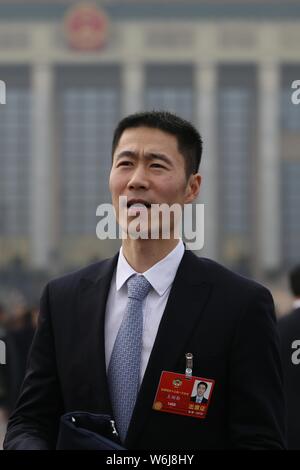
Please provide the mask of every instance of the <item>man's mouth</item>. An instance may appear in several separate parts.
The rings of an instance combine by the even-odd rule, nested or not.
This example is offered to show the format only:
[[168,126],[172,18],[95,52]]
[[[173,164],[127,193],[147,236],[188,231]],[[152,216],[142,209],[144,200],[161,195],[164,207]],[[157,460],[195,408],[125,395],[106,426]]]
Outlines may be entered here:
[[128,216],[132,216],[135,217],[139,215],[137,214],[146,213],[151,207],[151,203],[147,201],[140,199],[132,199],[127,202],[128,213],[127,211]]
[[147,201],[142,200],[138,199],[133,199],[127,202],[127,208],[136,207],[136,208],[141,207],[141,208],[145,207],[147,208],[151,208],[151,203],[150,203]]

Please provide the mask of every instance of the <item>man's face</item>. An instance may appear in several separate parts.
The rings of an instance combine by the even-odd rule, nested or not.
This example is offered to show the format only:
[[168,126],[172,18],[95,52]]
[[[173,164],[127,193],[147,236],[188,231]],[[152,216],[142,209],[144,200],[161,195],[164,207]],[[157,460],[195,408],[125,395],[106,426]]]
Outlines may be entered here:
[[197,395],[200,397],[202,397],[204,394],[206,390],[206,389],[205,385],[201,384],[200,384],[197,389]]
[[[191,175],[187,182],[184,158],[179,151],[176,137],[160,130],[146,127],[138,127],[125,130],[122,134],[113,156],[109,185],[118,222],[120,223],[119,204],[119,196],[125,196],[131,201],[149,204],[160,204],[165,203],[169,205],[176,203],[182,205],[191,202],[199,192],[200,176]],[[130,222],[136,215],[132,214],[129,206],[127,221]],[[150,217],[150,208],[141,210],[148,211]]]

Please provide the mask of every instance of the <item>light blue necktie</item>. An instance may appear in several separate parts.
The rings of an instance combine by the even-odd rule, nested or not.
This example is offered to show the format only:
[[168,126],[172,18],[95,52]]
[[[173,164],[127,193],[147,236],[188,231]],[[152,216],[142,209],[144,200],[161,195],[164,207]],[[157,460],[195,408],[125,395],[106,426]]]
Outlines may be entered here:
[[143,316],[142,307],[143,301],[151,289],[151,285],[143,275],[136,274],[127,280],[128,294],[128,301],[123,320],[117,335],[109,365],[108,372],[108,378],[111,400],[115,419],[118,431],[122,442],[124,442],[135,404],[139,388],[140,369],[142,346],[143,322]]

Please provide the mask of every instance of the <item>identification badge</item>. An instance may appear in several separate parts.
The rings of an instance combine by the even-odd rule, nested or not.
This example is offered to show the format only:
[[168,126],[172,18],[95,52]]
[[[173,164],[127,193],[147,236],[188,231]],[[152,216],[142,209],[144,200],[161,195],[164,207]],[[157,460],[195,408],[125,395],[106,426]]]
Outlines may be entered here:
[[188,377],[184,374],[180,374],[166,371],[163,371],[161,375],[160,380],[154,402],[152,408],[157,411],[168,412],[202,419],[206,417],[215,381],[212,379],[192,376]]

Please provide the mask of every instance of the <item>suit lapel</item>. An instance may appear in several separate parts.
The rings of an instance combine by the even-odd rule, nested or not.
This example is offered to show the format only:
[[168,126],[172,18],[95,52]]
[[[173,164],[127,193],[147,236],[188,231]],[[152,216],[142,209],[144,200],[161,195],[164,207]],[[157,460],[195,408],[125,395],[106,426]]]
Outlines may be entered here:
[[80,282],[80,293],[78,305],[80,318],[80,342],[81,344],[80,351],[85,359],[81,362],[85,365],[82,374],[86,400],[85,409],[102,413],[111,411],[111,407],[106,373],[105,354],[104,327],[106,304],[112,277],[118,258],[118,254],[112,258],[101,263],[100,268],[97,273],[82,278]]
[[147,420],[148,416],[151,411],[153,402],[162,370],[173,371],[177,371],[184,374],[185,370],[178,370],[178,363],[184,356],[186,352],[194,352],[186,350],[189,339],[192,335],[196,325],[201,321],[201,317],[211,289],[211,284],[205,281],[203,271],[199,258],[190,252],[186,251],[180,264],[174,280],[167,304],[159,327],[157,335],[140,390],[129,429],[125,445],[132,446],[139,435]]

